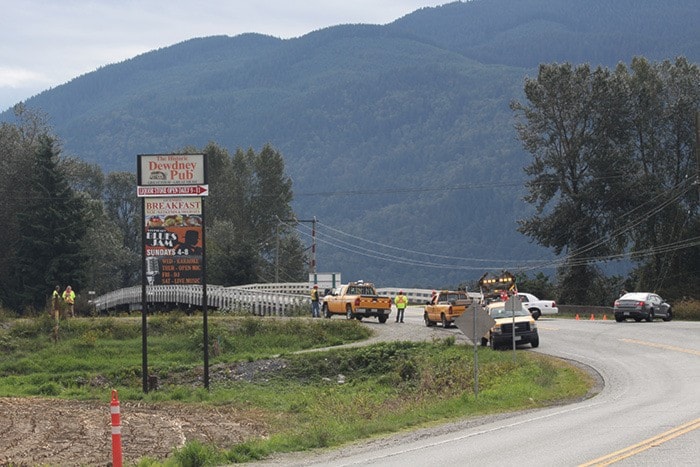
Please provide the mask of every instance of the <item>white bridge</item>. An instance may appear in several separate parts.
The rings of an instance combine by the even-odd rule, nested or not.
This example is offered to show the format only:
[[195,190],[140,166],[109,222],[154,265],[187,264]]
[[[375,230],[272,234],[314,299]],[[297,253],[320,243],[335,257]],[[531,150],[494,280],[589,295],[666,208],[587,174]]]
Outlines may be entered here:
[[[269,315],[286,316],[310,311],[310,291],[311,285],[307,282],[295,283],[253,284],[242,286],[225,287],[214,285],[207,285],[207,308],[229,311],[246,311],[255,315]],[[198,308],[203,307],[203,286],[183,286],[155,285],[146,287],[146,302],[149,304],[173,307]],[[95,298],[92,302],[98,312],[119,309],[140,310],[142,305],[142,286],[135,286],[111,292]],[[393,297],[401,290],[408,296],[410,303],[423,305],[431,298],[432,289],[414,289],[394,287],[377,288],[378,294]]]

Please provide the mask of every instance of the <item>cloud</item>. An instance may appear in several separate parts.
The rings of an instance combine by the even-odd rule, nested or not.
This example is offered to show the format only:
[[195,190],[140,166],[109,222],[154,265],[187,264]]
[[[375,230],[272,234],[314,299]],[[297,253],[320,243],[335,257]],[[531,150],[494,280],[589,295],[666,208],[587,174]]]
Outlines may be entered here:
[[24,0],[9,2],[2,9],[3,23],[0,33],[0,68],[0,110],[50,87],[57,86],[100,67],[125,60],[146,52],[175,44],[191,38],[219,35],[235,36],[247,32],[261,33],[285,39],[299,36],[333,25],[355,23],[385,24],[422,7],[448,2],[429,0],[309,0],[294,2],[287,0],[257,0],[253,2],[236,2],[228,0],[210,0],[195,2],[188,0],[60,0]]

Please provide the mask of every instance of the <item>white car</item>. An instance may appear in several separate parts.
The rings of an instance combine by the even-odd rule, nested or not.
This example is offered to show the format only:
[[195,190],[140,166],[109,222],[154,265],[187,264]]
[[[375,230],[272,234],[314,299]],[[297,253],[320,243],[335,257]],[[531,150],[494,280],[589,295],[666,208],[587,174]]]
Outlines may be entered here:
[[558,308],[555,301],[549,300],[541,300],[532,294],[519,292],[518,295],[522,303],[523,307],[529,310],[533,318],[536,320],[542,315],[558,315]]

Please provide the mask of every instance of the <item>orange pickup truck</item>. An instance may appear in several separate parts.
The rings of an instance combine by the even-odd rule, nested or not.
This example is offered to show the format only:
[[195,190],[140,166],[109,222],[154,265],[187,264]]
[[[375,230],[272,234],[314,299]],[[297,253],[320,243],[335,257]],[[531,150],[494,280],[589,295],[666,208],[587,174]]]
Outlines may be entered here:
[[328,319],[334,314],[343,314],[349,319],[354,318],[361,321],[364,317],[377,317],[380,323],[385,323],[389,317],[391,310],[392,301],[390,297],[386,296],[379,296],[373,284],[360,281],[358,282],[351,282],[331,291],[331,293],[323,298],[322,314]]
[[444,328],[450,327],[456,318],[462,315],[469,305],[471,304],[472,300],[465,291],[453,291],[443,290],[438,292],[425,306],[424,311],[424,320],[427,327],[434,326],[439,320]]

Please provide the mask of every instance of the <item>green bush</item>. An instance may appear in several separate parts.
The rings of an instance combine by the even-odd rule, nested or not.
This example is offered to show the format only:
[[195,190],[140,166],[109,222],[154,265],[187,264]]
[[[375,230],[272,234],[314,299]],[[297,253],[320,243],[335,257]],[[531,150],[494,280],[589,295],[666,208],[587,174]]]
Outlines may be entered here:
[[685,320],[700,321],[700,300],[690,299],[685,299],[678,302],[673,303],[672,307],[674,315],[674,319]]
[[218,465],[225,460],[220,452],[215,448],[195,440],[187,443],[181,448],[175,451],[173,457],[177,461],[179,466],[186,467],[200,467],[214,465]]

